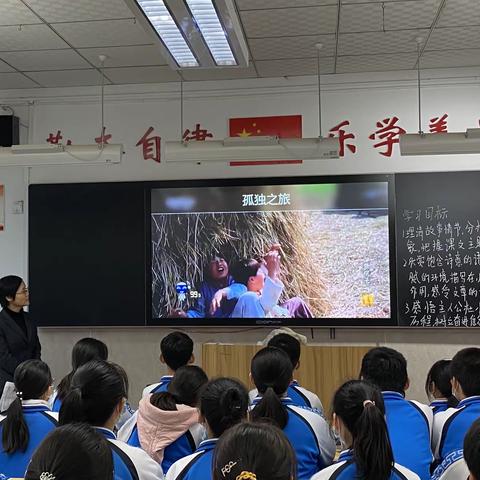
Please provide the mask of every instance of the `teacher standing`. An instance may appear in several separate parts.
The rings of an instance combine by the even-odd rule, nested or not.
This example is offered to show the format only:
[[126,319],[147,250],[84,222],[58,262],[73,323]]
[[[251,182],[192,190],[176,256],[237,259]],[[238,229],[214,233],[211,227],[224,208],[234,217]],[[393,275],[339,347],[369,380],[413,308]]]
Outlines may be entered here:
[[29,295],[28,290],[21,277],[10,275],[0,279],[0,304],[2,308],[0,315],[0,397],[3,391],[4,387],[6,381],[12,382],[14,372],[17,366],[25,360],[34,359],[40,359],[41,349],[36,326],[23,309],[24,307],[29,305]]

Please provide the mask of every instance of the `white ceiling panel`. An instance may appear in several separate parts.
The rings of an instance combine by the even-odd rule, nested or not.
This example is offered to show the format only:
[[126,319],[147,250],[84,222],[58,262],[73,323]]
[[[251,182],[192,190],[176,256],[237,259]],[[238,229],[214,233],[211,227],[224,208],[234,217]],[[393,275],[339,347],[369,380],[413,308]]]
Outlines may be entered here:
[[45,87],[66,87],[94,85],[101,85],[101,74],[95,69],[89,69],[87,70],[77,70],[55,71],[49,71],[29,72],[27,75]]
[[156,65],[166,65],[167,63],[163,57],[158,47],[151,45],[140,45],[136,46],[110,47],[79,49],[80,53],[95,65],[100,66],[100,61],[98,57],[101,54],[106,55],[107,59],[104,66],[109,67],[137,66]]
[[435,28],[426,47],[425,51],[434,50],[468,49],[476,46],[480,46],[480,27],[477,26],[473,27],[457,27]]
[[114,84],[126,84],[159,83],[165,82],[180,81],[180,76],[168,66],[154,66],[152,67],[110,68],[105,68],[105,74]]
[[393,30],[415,28],[431,28],[442,0],[425,0],[421,2],[413,2],[405,1],[391,2],[385,5],[385,26],[387,30]]
[[39,85],[32,81],[25,76],[19,73],[0,73],[0,90],[5,89],[11,89],[34,88]]
[[323,7],[315,7],[293,8],[252,11],[241,11],[240,15],[247,37],[280,37],[296,35],[311,35],[335,33],[337,12],[337,6],[325,6]]
[[19,0],[0,0],[0,25],[13,25],[36,24],[41,23],[38,17],[33,13]]
[[28,5],[39,15],[49,23],[58,22],[65,22],[119,18],[129,18],[134,16],[123,0],[29,0],[25,0]]
[[344,33],[363,32],[379,31],[383,29],[383,18],[382,5],[379,3],[371,3],[367,4],[351,4],[342,6],[340,12],[340,32]]
[[455,26],[480,25],[480,6],[478,0],[447,0],[445,7],[442,12],[438,24],[439,27]]
[[480,48],[475,48],[477,49],[442,51],[431,51],[424,53],[421,62],[421,68],[440,68],[463,67],[475,67],[480,66]]
[[336,5],[338,0],[295,0],[294,4],[292,0],[236,0],[236,4],[239,10],[253,10],[282,8],[295,7],[313,6]]
[[[317,58],[307,58],[305,59],[278,60],[260,61],[255,62],[259,76],[264,77],[300,76],[305,75],[317,75]],[[329,74],[333,73],[334,65],[334,58],[323,58],[321,64],[321,74]]]
[[339,55],[361,55],[366,53],[371,54],[393,53],[402,52],[417,52],[416,37],[421,36],[425,38],[430,30],[426,29],[424,30],[403,30],[397,31],[361,33],[344,34],[340,34],[339,39]]
[[46,25],[24,25],[20,28],[15,26],[6,26],[0,27],[0,51],[36,50],[45,49],[53,49],[68,48],[68,45]]
[[11,67],[4,62],[0,60],[0,73],[11,72],[15,72],[15,69]]
[[253,65],[251,63],[248,68],[232,68],[210,69],[186,69],[182,71],[183,80],[190,81],[220,80],[226,80],[244,78],[254,78],[258,76]]
[[53,50],[31,51],[9,52],[0,53],[0,57],[18,70],[23,71],[60,70],[69,69],[78,69],[89,68],[92,66],[72,49],[65,50]]
[[64,39],[76,48],[87,47],[116,46],[147,44],[151,43],[151,39],[143,29],[138,22],[136,23],[132,20],[111,20],[107,21],[83,22],[55,24],[54,27]]
[[317,43],[322,43],[323,47],[321,51],[321,57],[335,56],[335,48],[336,44],[335,35],[330,35],[300,36],[296,37],[274,38],[254,38],[249,40],[249,44],[252,57],[256,60],[264,60],[284,58],[297,58],[318,56],[318,52],[314,45]]
[[385,55],[373,55],[343,56],[337,58],[337,73],[367,72],[400,70],[407,69],[412,69],[415,65],[417,57],[415,53],[399,53],[394,55],[389,54]]

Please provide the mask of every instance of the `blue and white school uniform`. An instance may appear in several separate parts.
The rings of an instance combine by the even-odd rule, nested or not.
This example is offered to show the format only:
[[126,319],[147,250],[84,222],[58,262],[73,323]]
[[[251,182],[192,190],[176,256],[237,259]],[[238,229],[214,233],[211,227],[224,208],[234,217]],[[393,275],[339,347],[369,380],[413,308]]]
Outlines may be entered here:
[[[12,454],[7,454],[0,445],[0,473],[4,475],[8,478],[18,477],[23,478],[33,453],[38,446],[49,433],[57,427],[57,415],[50,410],[47,402],[40,400],[27,400],[22,402],[22,407],[25,420],[29,433],[29,441],[25,452],[19,451]],[[3,427],[6,416],[0,415],[0,439],[3,434]]]
[[147,386],[148,387],[145,387],[142,393],[142,398],[149,394],[157,393],[166,392],[168,391],[168,387],[171,382],[174,376],[168,375],[164,376],[162,376],[159,383],[155,383]]
[[469,471],[463,456],[463,450],[459,450],[450,453],[437,467],[432,475],[431,480],[466,480],[469,476]]
[[433,458],[431,447],[431,436],[433,420],[433,413],[429,406],[410,400],[406,400],[401,393],[384,390],[383,395],[386,414],[386,420],[395,462],[414,472],[423,480],[430,480],[430,468]]
[[111,430],[105,428],[97,427],[95,429],[107,439],[113,455],[114,471],[114,480],[157,480],[165,478],[159,464],[141,449],[132,447],[117,439],[115,435]]
[[[356,463],[355,464],[353,453],[351,450],[346,450],[341,453],[337,461],[332,465],[313,476],[311,480],[354,480],[360,478]],[[418,475],[401,465],[395,464],[390,477],[390,480],[419,480]]]
[[449,408],[448,403],[448,399],[437,399],[433,401],[429,405],[435,415],[436,414],[445,411]]
[[[296,380],[293,380],[289,387],[288,386],[287,395],[292,401],[294,405],[307,407],[316,410],[323,415],[324,409],[322,404],[318,396],[314,393],[300,386]],[[258,389],[254,389],[249,392],[249,398],[251,405],[255,399],[258,395]]]
[[[296,406],[289,397],[285,397],[280,400],[286,408],[288,413],[288,421],[283,431],[289,440],[296,454],[297,462],[297,470],[298,480],[305,480],[310,479],[313,475],[331,464],[335,455],[336,447],[333,435],[327,422],[319,413],[309,408]],[[259,402],[262,397],[257,397],[253,403],[253,409]]]
[[451,452],[463,449],[463,442],[465,435],[474,421],[480,418],[480,396],[473,396],[460,401],[456,408],[451,408],[435,415],[433,435],[433,444],[435,452],[435,457],[441,461]]
[[[182,458],[192,454],[206,437],[206,430],[202,425],[196,424],[171,444],[165,448],[162,463],[162,470],[166,473],[174,462]],[[137,424],[138,410],[123,426],[118,433],[118,439],[133,447],[141,448]]]
[[213,460],[214,451],[218,439],[210,439],[202,442],[194,453],[177,461],[171,466],[166,475],[166,480],[212,480]]

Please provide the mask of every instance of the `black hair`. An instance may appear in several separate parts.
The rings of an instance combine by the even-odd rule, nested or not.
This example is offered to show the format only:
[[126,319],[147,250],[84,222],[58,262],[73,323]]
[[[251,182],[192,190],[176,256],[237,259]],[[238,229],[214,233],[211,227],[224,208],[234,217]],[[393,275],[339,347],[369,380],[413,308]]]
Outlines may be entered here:
[[87,337],[80,340],[75,344],[72,350],[71,359],[72,370],[62,379],[58,386],[57,393],[57,398],[63,400],[68,393],[73,375],[78,368],[92,360],[108,360],[108,346],[103,342],[94,338]]
[[191,338],[183,332],[176,331],[169,334],[162,339],[160,346],[163,358],[168,367],[174,371],[183,366],[187,365],[191,358],[193,353],[193,342]]
[[450,371],[452,378],[454,377],[459,383],[466,397],[480,395],[480,348],[473,347],[460,350],[453,358],[450,365]]
[[364,381],[358,380],[352,380],[343,384],[335,393],[332,407],[333,411],[341,420],[352,436],[352,444],[354,459],[358,469],[359,477],[363,480],[390,480],[394,459],[385,418],[385,409],[382,394],[376,387]]
[[204,277],[208,280],[212,280],[210,273],[210,266],[212,262],[216,261],[217,258],[225,261],[229,269],[230,260],[226,254],[224,252],[212,251],[208,253],[207,254],[204,265],[203,266]]
[[200,410],[201,414],[206,420],[210,429],[215,437],[220,437],[225,431],[246,418],[249,403],[248,392],[245,386],[240,382],[234,379],[222,377],[210,381],[203,390],[200,399]]
[[10,297],[14,298],[23,280],[22,278],[14,275],[9,275],[0,279],[0,304],[3,308],[7,308],[10,302],[6,297]]
[[283,429],[286,425],[288,421],[288,413],[280,398],[287,390],[293,376],[293,366],[287,354],[282,350],[272,347],[265,347],[254,356],[251,363],[251,373],[254,383],[262,397],[260,401],[253,409],[250,416],[253,421],[267,419],[273,422],[278,426]]
[[362,360],[361,370],[360,374],[361,378],[370,382],[376,385],[383,391],[392,391],[404,394],[408,380],[407,367],[407,362],[404,356],[399,352],[391,348],[385,347],[378,347],[372,349],[366,353]]
[[187,365],[179,368],[175,373],[175,375],[169,385],[167,392],[155,393],[151,395],[150,402],[151,404],[162,410],[170,411],[177,410],[177,404],[183,404],[193,407],[197,406],[199,400],[201,389],[208,383],[208,378],[206,374],[200,367]]
[[261,265],[257,260],[253,259],[244,259],[237,262],[233,267],[231,272],[232,276],[236,283],[247,285],[250,277],[254,277],[256,276]]
[[301,350],[301,346],[299,341],[294,337],[286,333],[281,333],[276,335],[268,342],[268,346],[278,348],[286,352],[290,359],[294,368],[296,368],[298,364],[300,358]]
[[296,480],[296,458],[294,450],[284,433],[277,427],[264,423],[252,423],[242,422],[227,430],[220,438],[214,451],[213,470],[213,480],[230,480],[252,478],[274,480]]
[[94,360],[80,367],[73,375],[70,391],[62,402],[59,414],[59,423],[63,425],[76,422],[84,422],[94,426],[103,426],[112,415],[117,406],[127,395],[125,380],[116,365],[106,361]]
[[466,463],[471,474],[476,479],[480,479],[480,419],[476,419],[472,424],[470,428],[466,434],[464,438],[463,451],[463,455]]
[[54,429],[41,443],[34,453],[27,469],[25,480],[40,480],[43,472],[48,472],[57,480],[113,480],[113,460],[112,453],[107,440],[87,424],[71,424]]
[[28,446],[30,435],[29,430],[24,417],[21,400],[36,400],[45,395],[52,383],[52,378],[50,370],[47,364],[40,360],[34,359],[25,361],[16,367],[14,374],[14,383],[17,394],[17,398],[12,402],[6,412],[6,417],[3,423],[2,440],[3,449],[6,453],[10,454],[20,451],[25,452]]
[[433,364],[428,373],[425,384],[425,391],[429,400],[432,400],[432,394],[431,392],[433,384],[447,401],[449,407],[456,407],[459,401],[452,395],[451,377],[450,368],[451,360],[439,360]]

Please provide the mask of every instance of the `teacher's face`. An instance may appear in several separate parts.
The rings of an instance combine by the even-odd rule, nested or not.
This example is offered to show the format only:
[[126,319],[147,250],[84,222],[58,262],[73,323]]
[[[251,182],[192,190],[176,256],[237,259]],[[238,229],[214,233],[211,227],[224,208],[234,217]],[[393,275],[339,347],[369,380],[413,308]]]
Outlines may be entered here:
[[21,307],[28,306],[29,304],[29,294],[28,289],[25,284],[26,283],[22,282],[19,287],[15,295],[10,301],[9,306],[14,307]]

